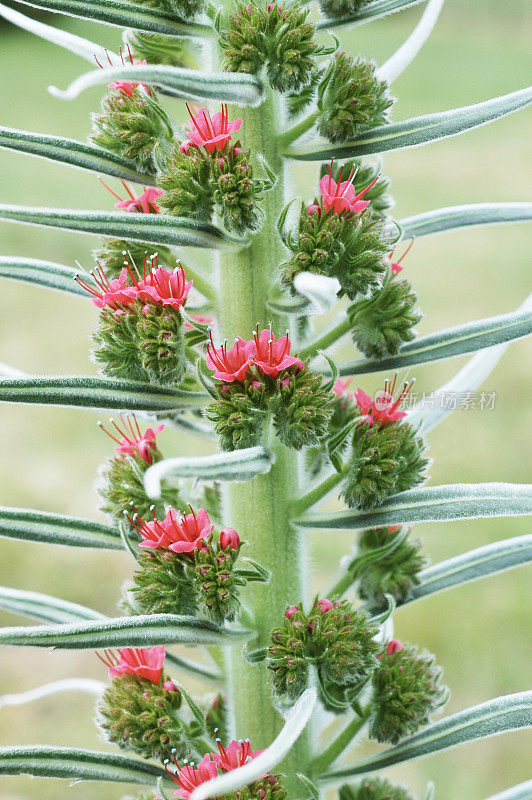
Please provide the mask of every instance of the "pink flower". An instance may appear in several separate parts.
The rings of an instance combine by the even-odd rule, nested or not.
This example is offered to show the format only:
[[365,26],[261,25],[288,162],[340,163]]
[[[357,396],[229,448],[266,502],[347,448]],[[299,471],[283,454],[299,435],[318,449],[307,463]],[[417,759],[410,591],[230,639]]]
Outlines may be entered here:
[[115,450],[118,457],[132,456],[136,453],[147,463],[151,465],[153,462],[153,452],[156,448],[156,437],[164,428],[164,424],[161,424],[154,429],[148,428],[143,434],[140,429],[138,423],[134,414],[129,418],[120,417],[124,430],[119,427],[114,420],[111,419],[111,423],[121,437],[120,440],[104,428],[101,422],[98,423],[99,427],[119,445]]
[[167,680],[163,682],[163,688],[166,692],[170,693],[174,692],[178,692],[179,690],[175,683],[171,680]]
[[312,216],[315,214],[320,215],[321,213],[321,206],[318,204],[310,204],[307,208],[307,212],[308,216]]
[[317,605],[319,606],[321,611],[321,615],[322,615],[331,610],[334,606],[332,602],[328,599],[321,599],[317,601]]
[[157,520],[153,510],[153,522],[144,522],[135,511],[133,517],[127,517],[131,523],[142,536],[142,540],[138,546],[144,549],[169,549],[176,553],[190,553],[204,546],[204,540],[212,531],[214,527],[204,509],[199,509],[197,515],[191,508],[191,513],[178,519],[175,509],[169,509],[163,521]]
[[123,268],[119,277],[109,281],[102,267],[98,263],[98,267],[93,271],[90,274],[94,281],[95,285],[91,285],[77,274],[74,279],[79,285],[92,295],[92,301],[97,307],[101,309],[107,306],[117,309],[121,306],[128,305],[135,301],[137,297],[137,291],[135,286],[127,286],[128,270]]
[[213,759],[223,771],[227,772],[235,769],[247,763],[261,754],[263,750],[253,752],[248,739],[239,742],[234,740],[226,747],[224,748],[219,738],[216,739],[219,753],[210,753]]
[[413,379],[410,383],[405,382],[396,400],[394,394],[397,377],[396,374],[391,388],[386,378],[384,391],[377,392],[374,400],[370,397],[360,388],[355,392],[355,397],[361,414],[370,427],[377,423],[385,425],[402,419],[408,415],[399,409],[400,404],[407,395],[414,383]]
[[209,111],[205,108],[200,109],[194,116],[188,108],[191,118],[192,126],[192,130],[187,130],[187,134],[191,143],[197,146],[204,146],[208,152],[212,153],[217,149],[222,150],[226,147],[227,142],[231,140],[231,133],[238,131],[243,123],[241,118],[229,122],[227,114],[227,105],[222,105],[222,112],[217,112],[211,117]]
[[240,546],[240,538],[236,530],[230,527],[227,527],[222,530],[220,534],[220,547],[224,550],[229,547],[233,550],[238,550]]
[[[140,85],[144,91],[151,95],[149,87],[144,84],[141,84],[137,82],[117,81],[112,81],[108,86],[108,88],[115,89],[124,92],[128,96],[133,98],[134,94],[133,90]],[[137,60],[134,63],[130,55],[131,64],[142,66],[148,65],[146,60]]]
[[340,171],[338,184],[332,177],[332,171],[333,161],[331,161],[329,174],[322,177],[319,183],[320,189],[325,207],[327,211],[333,210],[337,215],[343,212],[360,213],[369,205],[369,201],[364,201],[360,199],[371,189],[378,179],[379,175],[367,186],[362,191],[357,194],[352,182],[356,170],[353,167],[347,181],[341,181],[343,166]]
[[403,650],[403,645],[401,641],[393,639],[389,641],[386,648],[386,652],[388,656],[392,655],[396,652]]
[[151,648],[126,648],[118,649],[118,655],[111,650],[105,650],[105,656],[97,655],[108,667],[109,679],[127,675],[147,679],[159,685],[165,656],[165,646],[156,646]]
[[160,207],[156,201],[160,196],[164,194],[164,191],[155,187],[144,187],[144,192],[137,197],[132,195],[124,200],[120,200],[114,207],[124,209],[128,212],[159,213]]
[[212,332],[210,332],[210,343],[207,348],[206,364],[208,368],[214,371],[214,378],[232,384],[235,380],[244,381],[250,365],[250,357],[246,349],[247,342],[239,337],[235,341],[235,343],[229,351],[227,348],[227,343],[225,343],[218,348],[215,347],[212,336]]
[[164,306],[170,306],[175,309],[179,309],[185,302],[194,281],[186,281],[184,271],[180,263],[173,271],[170,271],[158,266],[150,271],[138,284],[138,295],[140,299],[151,301]]
[[258,324],[253,339],[255,346],[254,353],[250,346],[253,342],[247,342],[247,349],[252,357],[252,361],[262,373],[275,378],[282,371],[292,366],[296,366],[298,372],[304,369],[304,364],[298,357],[290,356],[291,342],[287,332],[285,336],[279,338],[276,343],[271,327],[263,330],[259,333]]
[[291,619],[297,613],[300,611],[299,607],[296,605],[292,605],[286,610],[285,615],[286,619]]
[[218,776],[218,766],[216,762],[211,760],[211,754],[207,753],[199,763],[197,768],[187,764],[181,768],[179,765],[175,756],[173,757],[178,771],[175,776],[168,768],[168,760],[166,760],[164,765],[166,771],[173,781],[178,784],[179,789],[174,792],[175,796],[188,799],[196,787]]

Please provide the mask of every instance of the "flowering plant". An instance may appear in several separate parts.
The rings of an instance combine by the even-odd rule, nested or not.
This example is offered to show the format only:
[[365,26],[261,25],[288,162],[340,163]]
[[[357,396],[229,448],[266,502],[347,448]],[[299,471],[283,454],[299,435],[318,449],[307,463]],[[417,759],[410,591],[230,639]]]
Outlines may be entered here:
[[[108,684],[97,686],[97,723],[105,739],[127,753],[35,745],[0,749],[0,773],[123,782],[148,786],[148,800],[228,798],[232,800],[317,799],[332,785],[341,800],[411,800],[409,790],[372,773],[476,739],[532,725],[532,692],[510,694],[432,721],[450,695],[433,655],[394,636],[401,607],[439,591],[532,560],[531,538],[524,536],[471,551],[431,567],[411,530],[416,523],[531,513],[532,497],[529,486],[497,483],[424,486],[430,467],[425,436],[450,410],[419,404],[406,408],[413,381],[405,371],[440,359],[476,353],[447,386],[473,392],[494,366],[507,344],[532,332],[530,303],[511,313],[418,337],[419,303],[403,261],[414,238],[457,228],[530,218],[529,203],[490,203],[449,207],[397,221],[379,153],[454,136],[522,108],[532,100],[528,89],[474,105],[392,123],[392,83],[416,56],[436,22],[444,0],[428,0],[415,31],[383,66],[340,50],[340,41],[324,32],[342,25],[365,23],[418,4],[420,0],[320,0],[320,15],[300,1],[209,4],[200,0],[38,0],[28,4],[126,28],[118,55],[10,10],[7,19],[98,64],[59,95],[71,99],[91,85],[107,85],[88,143],[24,131],[0,129],[0,145],[120,179],[126,198],[105,184],[117,201],[112,212],[0,205],[2,218],[101,236],[91,270],[7,255],[0,274],[79,295],[99,309],[92,353],[100,375],[51,378],[20,375],[0,380],[0,400],[118,410],[121,419],[101,426],[117,446],[99,473],[98,490],[105,523],[22,509],[1,509],[1,530],[11,537],[129,553],[132,569],[116,616],[33,592],[1,589],[0,607],[44,621],[43,625],[0,628],[0,644],[94,650],[107,667]],[[310,597],[304,539],[314,529],[326,536],[345,529],[359,532],[355,552],[342,561],[336,582]],[[165,457],[159,445],[166,426],[205,439],[210,453]],[[287,168],[290,161],[316,163],[313,198],[301,198],[298,214]],[[362,357],[337,364],[330,349],[349,335]],[[348,752],[361,735],[387,747],[355,760]],[[177,125],[162,98],[183,99],[189,121]],[[375,396],[369,393],[366,374],[396,371]],[[205,249],[211,260],[188,264],[182,249]],[[531,797],[529,784],[504,792],[505,800]],[[187,674],[208,685],[194,697],[186,688]],[[334,492],[343,505],[338,512],[319,509]],[[185,658],[175,645],[196,646],[200,660]],[[200,41],[204,61],[199,69],[194,49]]]

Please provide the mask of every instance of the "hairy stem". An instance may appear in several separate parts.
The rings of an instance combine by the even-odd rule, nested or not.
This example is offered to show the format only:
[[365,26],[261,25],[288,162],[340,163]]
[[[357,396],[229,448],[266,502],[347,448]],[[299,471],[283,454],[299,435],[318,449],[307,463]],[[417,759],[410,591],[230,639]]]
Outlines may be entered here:
[[363,710],[361,716],[355,716],[323,752],[314,760],[313,767],[313,772],[314,776],[318,776],[324,772],[344,751],[352,742],[365,725],[369,717],[371,710],[371,704],[368,704]]
[[287,146],[300,137],[309,130],[310,130],[315,123],[319,115],[319,111],[315,111],[292,127],[283,133],[278,138],[278,142],[280,146],[285,147]]
[[322,499],[338,485],[342,481],[345,476],[345,469],[340,472],[335,472],[304,495],[296,500],[292,507],[292,513],[294,517],[299,515],[310,508]]
[[320,337],[309,343],[309,345],[300,351],[300,357],[304,359],[309,356],[315,356],[319,350],[322,350],[332,345],[351,330],[352,326],[351,320],[346,316],[341,322],[320,336]]

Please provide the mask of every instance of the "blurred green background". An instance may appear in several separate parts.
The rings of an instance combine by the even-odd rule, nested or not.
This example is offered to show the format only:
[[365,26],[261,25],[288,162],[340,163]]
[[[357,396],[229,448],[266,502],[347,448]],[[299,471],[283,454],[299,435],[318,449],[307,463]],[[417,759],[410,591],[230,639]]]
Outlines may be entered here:
[[[532,654],[529,569],[520,569],[421,602],[396,613],[396,635],[423,645],[436,654],[453,694],[446,710],[450,713],[499,695],[531,688]],[[394,87],[399,99],[394,112],[395,119],[483,100],[527,85],[530,75],[530,3],[525,0],[448,0],[430,42]],[[67,409],[1,406],[1,504],[98,517],[93,484],[100,463],[110,452],[109,441],[97,431],[95,414]],[[525,225],[470,230],[417,241],[406,263],[406,273],[417,289],[425,315],[420,333],[517,308],[529,291],[530,242]],[[522,112],[480,130],[423,148],[388,155],[384,172],[392,177],[398,217],[450,204],[484,201],[528,199],[527,167],[531,160],[530,114]],[[458,410],[430,436],[431,482],[525,481],[531,473],[530,345],[514,343],[484,388],[498,393],[495,410]],[[88,334],[97,316],[90,302],[2,280],[0,360],[31,373],[64,374],[95,372],[89,358]],[[45,90],[50,83],[63,87],[89,66],[74,56],[5,24],[0,27],[3,85],[0,98],[1,124],[84,139],[89,131],[88,114],[98,106],[101,89],[90,90],[70,104],[53,99]],[[130,565],[123,555],[2,541],[0,584],[49,593],[112,613]],[[522,732],[456,749],[391,771],[389,776],[406,781],[415,795],[422,798],[427,781],[435,781],[437,800],[479,800],[531,776],[532,733]],[[82,208],[111,208],[111,200],[93,175],[20,155],[0,153],[0,184],[2,202]],[[31,704],[0,709],[0,744],[46,743],[103,748],[92,721],[93,701],[89,696],[63,695]],[[2,649],[0,693],[19,692],[61,677],[81,675],[105,680],[104,670],[92,653]],[[89,265],[93,237],[0,223],[0,252]],[[528,520],[515,519],[418,526],[432,562],[498,539],[530,532]],[[110,800],[124,795],[124,787],[101,784],[77,784],[22,777],[1,780],[0,795],[4,800],[61,798]],[[407,36],[420,15],[420,8],[341,34],[344,47],[384,61]],[[313,588],[326,589],[341,555],[350,551],[353,537],[347,534],[312,535]],[[117,50],[120,31],[59,17],[47,20]],[[432,391],[466,361],[460,358],[424,368],[417,373],[419,391]],[[197,452],[197,442],[167,430],[160,438],[164,453]],[[316,183],[310,167],[292,169],[295,190],[310,195]],[[2,614],[3,624],[21,624],[21,619]],[[336,355],[350,358],[352,348],[344,346]],[[181,114],[179,103],[169,100],[168,107]]]

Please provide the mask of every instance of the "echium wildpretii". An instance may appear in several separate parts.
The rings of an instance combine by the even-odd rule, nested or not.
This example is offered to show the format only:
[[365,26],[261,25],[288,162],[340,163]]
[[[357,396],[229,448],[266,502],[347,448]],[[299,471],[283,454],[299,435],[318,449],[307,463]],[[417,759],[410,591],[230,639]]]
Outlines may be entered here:
[[[124,777],[151,786],[145,800],[221,800],[274,800],[320,798],[322,789],[357,775],[337,790],[337,800],[412,800],[408,790],[373,772],[437,745],[430,720],[448,697],[433,655],[393,637],[394,609],[470,576],[471,565],[430,569],[410,523],[461,514],[456,487],[422,487],[429,466],[424,435],[442,416],[414,403],[409,369],[429,361],[508,341],[510,326],[475,324],[474,334],[444,331],[415,343],[421,313],[405,259],[416,236],[502,217],[500,210],[443,209],[397,222],[392,216],[394,201],[379,152],[422,143],[487,121],[495,111],[460,109],[460,114],[389,124],[394,100],[390,85],[434,22],[435,0],[430,0],[417,33],[385,65],[345,52],[327,30],[415,5],[415,0],[319,0],[319,10],[299,1],[224,0],[219,8],[202,0],[128,0],[98,7],[108,23],[129,25],[117,54],[95,55],[99,70],[80,83],[106,83],[100,110],[93,114],[89,145],[31,134],[28,140],[38,152],[103,174],[115,208],[105,212],[49,211],[43,225],[65,220],[74,229],[99,234],[93,268],[73,274],[68,267],[30,259],[15,276],[83,294],[98,310],[92,354],[100,375],[73,379],[17,377],[9,389],[21,398],[118,411],[100,426],[114,444],[97,483],[105,524],[32,512],[17,529],[27,536],[129,553],[131,569],[119,600],[120,616],[111,619],[92,609],[32,595],[28,608],[41,619],[66,625],[22,633],[26,642],[99,649],[110,679],[98,701],[97,719],[106,740],[136,757],[71,751],[65,767],[62,753],[9,762],[8,770],[87,777]],[[315,528],[325,551],[331,530],[360,531],[333,584],[328,586],[329,556],[309,570],[303,537]],[[337,768],[335,763],[365,729],[371,741],[400,748]],[[288,159],[313,163],[297,198],[287,169]],[[87,43],[63,31],[59,40],[87,55]],[[389,372],[382,391],[373,392],[369,374]],[[178,645],[203,647],[198,661],[186,657]],[[79,0],[75,11],[94,16],[94,4]],[[464,514],[484,514],[472,494]],[[345,727],[329,726],[330,714],[345,715]],[[335,491],[342,510],[321,506]],[[169,457],[175,443],[188,448],[187,456]],[[516,108],[499,97],[496,115]],[[194,674],[194,695],[187,690],[186,673]],[[475,362],[473,383],[485,367]]]

